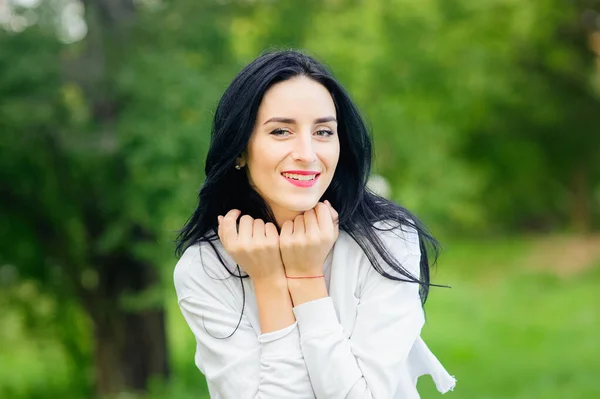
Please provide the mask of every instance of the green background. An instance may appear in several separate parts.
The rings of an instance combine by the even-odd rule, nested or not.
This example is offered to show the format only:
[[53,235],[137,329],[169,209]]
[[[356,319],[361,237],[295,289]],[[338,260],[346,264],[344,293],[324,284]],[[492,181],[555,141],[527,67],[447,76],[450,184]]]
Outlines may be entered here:
[[[487,399],[514,398],[600,398],[600,143],[600,1],[430,0],[219,0],[11,0],[0,4],[0,398],[207,398],[204,380],[193,364],[195,341],[178,310],[172,283],[175,235],[194,208],[210,137],[211,119],[219,98],[237,71],[267,48],[301,48],[330,66],[363,112],[373,132],[376,156],[373,172],[389,181],[391,198],[418,214],[441,240],[443,249],[432,280],[453,288],[433,288],[426,306],[428,321],[422,335],[459,384],[447,397]],[[423,398],[439,397],[429,377],[418,382]]]

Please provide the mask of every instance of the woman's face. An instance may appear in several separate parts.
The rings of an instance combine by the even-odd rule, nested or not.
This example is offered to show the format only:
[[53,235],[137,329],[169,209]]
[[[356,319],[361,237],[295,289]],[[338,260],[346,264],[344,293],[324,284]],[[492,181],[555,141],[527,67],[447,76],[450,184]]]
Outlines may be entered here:
[[306,77],[297,77],[273,85],[265,94],[259,108],[255,125],[246,150],[240,160],[246,167],[250,184],[258,192],[271,208],[279,225],[314,207],[318,202],[331,182],[339,159],[340,146],[337,132],[336,109],[330,93],[324,86]]

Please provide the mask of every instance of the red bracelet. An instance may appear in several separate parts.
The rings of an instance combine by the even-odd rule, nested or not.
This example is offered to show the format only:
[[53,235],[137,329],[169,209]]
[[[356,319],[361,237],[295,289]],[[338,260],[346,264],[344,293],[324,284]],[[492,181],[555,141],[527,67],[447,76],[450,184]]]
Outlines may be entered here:
[[320,278],[324,278],[324,275],[308,276],[287,276],[286,274],[286,278],[291,279],[309,279]]

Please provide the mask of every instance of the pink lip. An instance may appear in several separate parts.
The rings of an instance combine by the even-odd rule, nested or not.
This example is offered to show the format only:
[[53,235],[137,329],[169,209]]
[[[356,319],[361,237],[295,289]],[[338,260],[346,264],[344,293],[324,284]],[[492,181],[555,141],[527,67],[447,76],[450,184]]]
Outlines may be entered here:
[[316,171],[298,170],[290,170],[288,171],[283,171],[282,173],[294,174],[303,175],[319,175],[320,173]]
[[293,184],[298,187],[302,187],[306,188],[311,187],[315,184],[318,179],[320,175],[321,174],[317,172],[305,171],[286,171],[282,173],[286,173],[302,175],[316,175],[314,179],[312,180],[304,181],[288,178],[282,174],[281,176],[289,182]]

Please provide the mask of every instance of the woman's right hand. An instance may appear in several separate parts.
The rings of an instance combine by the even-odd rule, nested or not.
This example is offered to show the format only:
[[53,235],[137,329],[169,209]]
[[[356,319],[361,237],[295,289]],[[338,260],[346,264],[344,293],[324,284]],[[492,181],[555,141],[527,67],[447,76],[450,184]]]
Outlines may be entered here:
[[218,216],[218,234],[225,249],[233,259],[250,277],[255,282],[262,280],[285,278],[285,273],[279,247],[279,235],[274,223],[265,223],[260,219],[254,219],[248,215],[244,215],[240,218],[239,227],[235,224],[242,211],[232,209],[224,216]]

